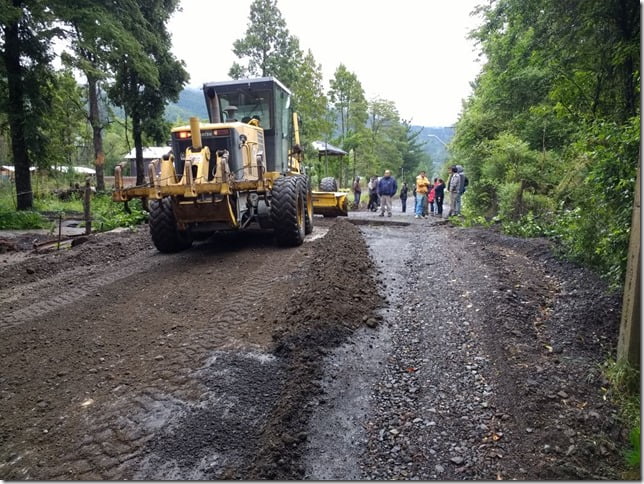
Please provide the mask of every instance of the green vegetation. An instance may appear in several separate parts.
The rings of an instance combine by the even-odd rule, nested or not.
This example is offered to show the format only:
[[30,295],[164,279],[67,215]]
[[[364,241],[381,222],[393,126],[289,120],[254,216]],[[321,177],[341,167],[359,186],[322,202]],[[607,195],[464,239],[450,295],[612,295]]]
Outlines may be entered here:
[[[56,195],[56,182],[51,182],[48,189],[42,187],[35,199],[33,211],[20,211],[5,209],[0,209],[0,230],[53,229],[57,216],[75,216],[82,220],[84,210],[82,196],[78,194],[73,194],[64,200]],[[92,227],[94,231],[105,231],[120,227],[132,227],[147,221],[147,213],[141,209],[140,204],[131,204],[126,212],[124,204],[113,202],[110,194],[93,194],[90,203],[90,207],[92,219]],[[11,207],[14,188],[8,183],[0,184],[0,207]]]
[[610,358],[603,366],[603,373],[609,383],[608,387],[604,389],[606,396],[616,403],[620,409],[620,416],[629,429],[629,447],[623,452],[627,469],[624,479],[640,479],[641,449],[640,435],[641,431],[641,421],[640,372],[631,367],[628,363],[622,361],[618,362]]
[[551,0],[500,0],[479,9],[485,22],[471,34],[478,42],[487,59],[457,125],[452,147],[453,161],[465,167],[470,184],[463,198],[465,215],[500,223],[508,233],[521,236],[548,236],[557,240],[565,257],[598,270],[615,289],[623,284],[630,231],[634,184],[640,157],[640,20],[638,4],[625,0],[593,0],[572,4]]

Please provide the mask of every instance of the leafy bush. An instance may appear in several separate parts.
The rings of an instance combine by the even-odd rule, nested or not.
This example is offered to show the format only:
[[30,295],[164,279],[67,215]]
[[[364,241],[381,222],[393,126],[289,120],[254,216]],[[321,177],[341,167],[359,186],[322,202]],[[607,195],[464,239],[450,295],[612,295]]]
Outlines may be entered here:
[[496,214],[498,209],[497,182],[489,179],[481,179],[471,183],[463,197],[463,203],[466,203],[468,208],[472,213],[476,213],[483,217],[491,217]]
[[143,210],[140,203],[128,203],[129,213],[126,209],[124,204],[112,201],[111,196],[107,195],[98,195],[92,201],[92,211],[95,229],[102,231],[111,230],[118,227],[131,227],[148,221],[148,213]]
[[[62,200],[52,193],[51,189],[46,190],[42,189],[41,193],[34,201],[35,211],[0,210],[0,229],[7,230],[22,230],[46,228],[50,228],[52,224],[47,220],[46,215],[56,214],[81,217],[84,211],[82,198],[72,197],[68,200]],[[131,227],[146,222],[148,218],[147,212],[143,210],[139,202],[129,204],[130,213],[126,211],[124,204],[113,202],[109,194],[100,194],[91,196],[90,207],[93,220],[92,230],[103,231],[111,230],[117,227]],[[0,201],[3,206],[11,206],[15,196],[9,184],[0,186]]]
[[548,229],[543,224],[539,222],[532,211],[520,218],[518,221],[508,221],[503,224],[504,232],[510,235],[524,237],[538,237],[547,235]]
[[520,216],[520,208],[518,203],[520,191],[520,183],[516,182],[508,182],[498,186],[499,208],[498,213],[499,217],[504,220],[517,220]]

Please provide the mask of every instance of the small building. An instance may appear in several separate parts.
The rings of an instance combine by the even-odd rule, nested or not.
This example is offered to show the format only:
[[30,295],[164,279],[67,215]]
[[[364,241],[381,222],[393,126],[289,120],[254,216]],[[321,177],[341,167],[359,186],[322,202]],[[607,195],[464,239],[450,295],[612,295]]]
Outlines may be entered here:
[[[161,147],[143,147],[144,178],[146,177],[149,164],[154,160],[161,159],[163,155],[164,155],[171,151],[171,147],[169,146]],[[134,177],[137,175],[136,168],[136,150],[134,147],[124,158],[128,163],[130,175]]]
[[[0,165],[0,180],[4,181],[13,180],[15,179],[15,167],[12,165]],[[30,167],[29,170],[32,175],[36,171],[36,167]]]

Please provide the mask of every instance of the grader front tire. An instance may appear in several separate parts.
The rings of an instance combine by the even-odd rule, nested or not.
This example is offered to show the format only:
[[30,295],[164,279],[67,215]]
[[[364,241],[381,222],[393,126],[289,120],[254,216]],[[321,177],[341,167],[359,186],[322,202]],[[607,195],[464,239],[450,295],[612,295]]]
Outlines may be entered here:
[[168,197],[161,200],[155,200],[150,203],[150,214],[149,227],[152,240],[156,248],[163,253],[175,253],[189,248],[192,244],[192,239],[190,234],[178,230],[177,225],[172,206],[172,200]]
[[301,189],[301,184],[296,177],[290,176],[274,179],[272,191],[271,214],[271,218],[275,233],[276,242],[282,246],[298,246],[303,243],[305,235],[305,219],[306,217],[305,198]]
[[325,177],[321,179],[320,184],[320,189],[321,191],[330,192],[337,192],[338,190],[338,184],[337,180],[333,177]]
[[314,210],[312,198],[312,192],[310,180],[309,176],[303,175],[299,175],[298,180],[299,188],[302,193],[305,203],[305,235],[308,235],[312,233],[314,224],[313,220]]

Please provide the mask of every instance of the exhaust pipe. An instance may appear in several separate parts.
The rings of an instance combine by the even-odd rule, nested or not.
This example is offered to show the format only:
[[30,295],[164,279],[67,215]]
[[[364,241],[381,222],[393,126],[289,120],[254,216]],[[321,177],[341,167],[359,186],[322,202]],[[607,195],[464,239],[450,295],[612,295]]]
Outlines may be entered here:
[[195,152],[202,150],[202,142],[200,130],[200,123],[198,117],[191,117],[190,120],[191,135],[192,143],[192,151]]

